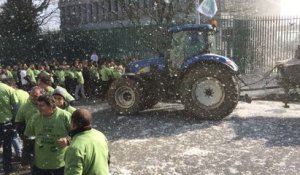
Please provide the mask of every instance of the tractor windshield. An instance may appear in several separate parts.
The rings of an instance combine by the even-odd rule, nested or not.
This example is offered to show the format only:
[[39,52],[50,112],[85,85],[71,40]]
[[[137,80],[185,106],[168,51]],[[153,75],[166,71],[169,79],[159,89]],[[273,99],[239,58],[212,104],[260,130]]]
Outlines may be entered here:
[[185,58],[190,58],[190,57],[205,53],[208,53],[211,45],[211,42],[209,38],[212,35],[208,32],[190,31],[181,31],[183,32],[178,32],[173,34],[172,41],[172,45],[170,55],[170,59],[173,68],[180,68],[180,67],[183,62]]

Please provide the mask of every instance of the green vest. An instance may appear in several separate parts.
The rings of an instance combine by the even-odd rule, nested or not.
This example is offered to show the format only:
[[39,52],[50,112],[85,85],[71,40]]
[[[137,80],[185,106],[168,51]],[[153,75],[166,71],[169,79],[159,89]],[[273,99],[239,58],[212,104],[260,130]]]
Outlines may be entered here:
[[65,170],[64,174],[67,175],[109,175],[108,158],[108,149],[107,140],[105,136],[100,132],[94,129],[91,129],[77,134],[73,137],[70,145],[66,152],[65,157]]

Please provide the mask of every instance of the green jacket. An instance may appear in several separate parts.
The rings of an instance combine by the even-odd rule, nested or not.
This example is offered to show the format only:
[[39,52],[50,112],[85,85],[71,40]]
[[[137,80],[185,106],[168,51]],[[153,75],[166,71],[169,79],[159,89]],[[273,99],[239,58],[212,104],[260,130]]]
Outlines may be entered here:
[[9,70],[7,70],[6,73],[7,78],[13,78],[13,75],[11,71]]
[[102,67],[99,72],[100,76],[102,81],[109,81],[109,80],[112,76],[112,70],[111,69],[106,67],[107,66],[102,66]]
[[36,78],[41,72],[40,70],[35,69],[34,72]]
[[48,86],[46,90],[46,94],[48,95],[52,95],[55,89],[51,86]]
[[14,70],[11,72],[15,81],[18,82],[19,78],[18,80],[18,72],[15,70]]
[[34,71],[30,68],[28,68],[26,72],[26,74],[29,78],[30,81],[35,84],[37,83],[36,80]]
[[92,65],[90,69],[91,77],[96,80],[100,79],[99,78],[98,68],[96,66]]
[[68,70],[65,70],[65,77],[70,77],[68,78],[74,79],[75,78],[74,71],[70,69],[66,69]]
[[108,158],[108,149],[107,140],[105,136],[100,132],[94,129],[90,129],[82,132],[77,133],[72,139],[71,143],[65,154],[65,170],[64,174],[67,175],[109,175]]
[[121,74],[117,69],[113,69],[112,74],[114,79],[120,79],[122,75]]
[[55,70],[55,74],[57,78],[57,80],[59,85],[64,85],[65,81],[65,74],[64,70],[57,70],[56,72]]
[[29,93],[21,89],[17,89],[16,91],[15,89],[15,92],[19,102],[18,106],[19,104],[19,108],[20,107],[26,103],[27,103],[27,102],[29,98]]
[[72,115],[75,110],[76,112],[76,108],[73,107],[69,105],[70,106],[68,106],[64,108],[61,109],[63,109],[70,113]]
[[26,103],[20,107],[17,113],[16,118],[16,122],[26,123],[26,125],[35,114],[39,113],[39,112],[36,105],[31,102],[33,101],[29,100],[28,99],[27,103]]
[[16,95],[15,90],[11,87],[5,84],[0,82],[0,119],[0,123],[4,123],[9,121],[13,119],[12,118],[16,113],[18,111],[14,111],[13,108],[14,107],[16,108],[18,105],[19,101]]
[[82,72],[83,71],[77,70],[75,73],[75,78],[77,79],[77,83],[83,85],[84,83],[84,78]]

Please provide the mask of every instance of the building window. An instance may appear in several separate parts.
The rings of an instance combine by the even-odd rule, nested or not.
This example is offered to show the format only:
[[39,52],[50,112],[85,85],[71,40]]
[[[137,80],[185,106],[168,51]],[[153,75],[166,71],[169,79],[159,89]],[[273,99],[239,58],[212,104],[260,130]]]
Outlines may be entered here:
[[144,8],[148,8],[148,0],[143,0],[143,6]]
[[93,19],[93,22],[96,22],[99,14],[99,9],[98,5],[99,7],[98,2],[94,2],[92,6],[94,7],[92,7],[93,11],[92,10],[93,14],[92,12]]
[[82,7],[82,20],[83,24],[87,23],[87,7],[86,9],[87,5],[88,4],[83,4]]
[[102,1],[101,5],[100,9],[101,7],[102,13],[104,15],[106,11],[105,3],[106,2]]
[[152,0],[147,0],[148,2],[148,6],[149,8],[153,8],[154,6],[154,1]]
[[94,3],[95,11],[96,16],[100,15],[99,14],[99,3],[97,2]]
[[113,9],[116,13],[117,12],[119,11],[118,6],[118,0],[113,0]]
[[66,7],[66,15],[67,19],[66,22],[67,20],[66,24],[69,25],[70,24],[72,12],[71,11],[71,7],[69,6],[70,7]]
[[107,9],[108,7],[107,12],[108,12],[107,15],[108,19],[112,18],[111,17],[112,9],[112,5],[111,1],[108,1],[108,4]]
[[92,4],[89,4],[88,13],[88,22],[92,22],[93,20],[93,8]]
[[108,11],[110,14],[112,10],[112,6],[111,1],[108,1]]
[[76,19],[78,25],[79,24],[82,22],[81,19],[82,14],[81,7],[79,4],[76,9],[77,9],[77,21]]
[[61,16],[60,14],[61,18],[61,24],[64,25],[65,25],[65,18],[66,18],[65,14],[66,16],[65,9],[63,6],[61,9]]

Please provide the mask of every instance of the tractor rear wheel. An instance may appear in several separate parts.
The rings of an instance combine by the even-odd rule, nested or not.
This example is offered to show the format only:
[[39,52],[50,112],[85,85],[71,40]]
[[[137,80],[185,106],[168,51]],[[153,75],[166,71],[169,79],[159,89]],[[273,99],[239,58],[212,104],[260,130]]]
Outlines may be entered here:
[[215,120],[219,120],[225,117],[231,113],[235,108],[238,102],[240,90],[238,81],[236,76],[229,72],[229,68],[225,66],[216,64],[208,64],[203,63],[191,69],[184,77],[182,85],[182,101],[185,106],[186,110],[193,115],[204,119]]
[[111,85],[108,91],[108,102],[113,110],[117,113],[126,115],[130,114],[134,114],[140,111],[141,107],[141,103],[143,102],[142,97],[142,90],[141,86],[139,82],[132,79],[126,78],[122,78],[114,81]]

